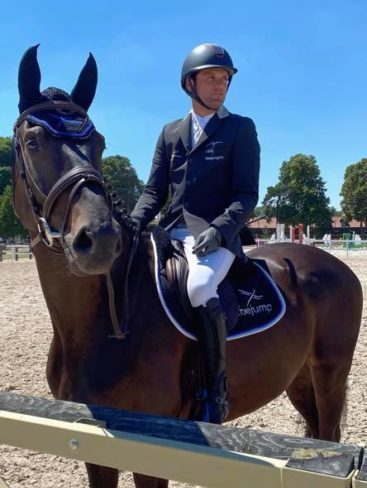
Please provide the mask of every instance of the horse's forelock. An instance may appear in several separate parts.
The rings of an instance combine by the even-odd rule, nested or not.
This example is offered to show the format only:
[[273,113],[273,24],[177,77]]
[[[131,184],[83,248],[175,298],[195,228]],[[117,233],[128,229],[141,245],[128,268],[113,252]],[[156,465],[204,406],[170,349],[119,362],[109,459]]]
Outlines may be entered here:
[[46,90],[42,91],[42,96],[46,97],[48,101],[66,101],[70,102],[72,101],[71,97],[68,93],[61,89],[54,87],[48,87]]

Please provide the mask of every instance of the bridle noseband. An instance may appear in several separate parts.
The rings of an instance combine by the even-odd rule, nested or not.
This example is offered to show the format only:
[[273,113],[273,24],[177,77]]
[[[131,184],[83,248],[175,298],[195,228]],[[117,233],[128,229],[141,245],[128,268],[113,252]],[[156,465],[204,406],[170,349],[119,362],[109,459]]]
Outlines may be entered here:
[[[44,194],[32,177],[30,170],[24,157],[23,151],[19,140],[18,131],[20,126],[27,118],[27,116],[36,112],[62,109],[70,111],[89,119],[86,111],[80,106],[68,101],[51,101],[38,104],[33,106],[21,113],[14,126],[14,137],[16,156],[16,162],[19,168],[19,173],[24,183],[28,200],[33,213],[34,220],[38,231],[37,235],[31,242],[32,248],[41,241],[49,248],[54,248],[55,244],[55,240],[59,239],[63,245],[66,223],[74,197],[81,186],[89,182],[94,182],[101,186],[107,198],[111,210],[112,206],[112,201],[104,179],[100,171],[90,164],[84,164],[73,168],[61,177],[52,187],[48,194]],[[64,191],[72,186],[69,194],[61,225],[59,230],[52,229],[49,223],[50,217],[55,203],[57,199]],[[34,194],[36,192],[42,202],[40,207]]]

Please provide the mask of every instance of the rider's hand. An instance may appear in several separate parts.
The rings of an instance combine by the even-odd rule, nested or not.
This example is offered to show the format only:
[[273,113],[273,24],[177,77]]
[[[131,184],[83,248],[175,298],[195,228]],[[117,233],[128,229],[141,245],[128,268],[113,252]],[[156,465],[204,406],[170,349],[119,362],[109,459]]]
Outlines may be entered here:
[[210,227],[202,232],[198,237],[193,248],[192,252],[198,256],[204,256],[219,249],[220,245],[222,241],[222,235],[220,231],[214,227]]
[[142,231],[142,228],[140,220],[136,218],[132,217],[131,216],[130,222],[131,220],[132,227],[133,227],[135,232],[138,234]]

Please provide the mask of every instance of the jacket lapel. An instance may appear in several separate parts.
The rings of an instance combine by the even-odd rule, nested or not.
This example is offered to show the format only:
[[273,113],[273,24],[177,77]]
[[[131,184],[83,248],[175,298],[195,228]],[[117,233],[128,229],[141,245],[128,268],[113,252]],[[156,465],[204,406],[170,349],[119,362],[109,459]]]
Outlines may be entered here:
[[190,112],[179,124],[178,127],[178,131],[182,141],[187,151],[191,152],[191,151],[195,150],[204,142],[221,126],[222,120],[229,115],[228,111],[223,105],[214,115],[207,124],[195,146],[191,149],[191,116]]
[[216,113],[214,115],[209,121],[203,131],[199,139],[193,149],[194,150],[197,148],[211,136],[218,128],[221,124],[221,120]]
[[179,134],[184,145],[187,151],[191,151],[191,117],[190,112],[180,123],[179,121],[178,130]]
[[231,115],[223,104],[217,111],[214,116],[210,119],[194,148],[195,149],[201,145],[204,142],[221,126],[222,120]]

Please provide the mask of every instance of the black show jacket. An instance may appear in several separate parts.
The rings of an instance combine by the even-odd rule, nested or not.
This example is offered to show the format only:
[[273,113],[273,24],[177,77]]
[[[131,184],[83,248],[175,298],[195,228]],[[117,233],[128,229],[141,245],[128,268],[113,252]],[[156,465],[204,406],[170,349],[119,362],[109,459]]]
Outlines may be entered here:
[[131,215],[140,221],[143,227],[157,215],[170,195],[170,203],[166,214],[159,224],[169,230],[178,222],[186,221],[189,230],[191,226],[190,219],[194,216],[199,217],[204,224],[202,230],[210,225],[219,229],[223,237],[222,246],[227,248],[240,257],[242,253],[242,247],[239,232],[245,225],[258,201],[260,150],[254,122],[249,118],[230,113],[222,106],[208,122],[197,144],[191,149],[190,145],[191,135],[191,114],[185,118],[165,125],[159,137],[155,151],[150,175],[145,188]]

